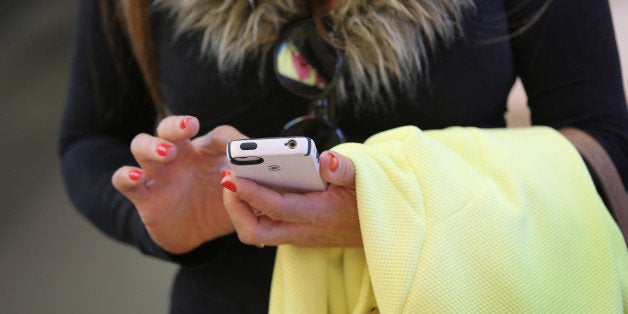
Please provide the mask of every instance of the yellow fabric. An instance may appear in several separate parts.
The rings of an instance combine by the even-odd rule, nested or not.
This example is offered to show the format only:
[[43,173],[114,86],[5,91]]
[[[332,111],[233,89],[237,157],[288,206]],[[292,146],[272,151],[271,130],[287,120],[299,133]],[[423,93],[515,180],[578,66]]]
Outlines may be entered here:
[[582,160],[570,143],[552,129],[541,127],[521,129],[484,130],[473,128],[455,128],[423,132],[413,127],[403,127],[378,134],[363,144],[344,144],[334,149],[353,160],[355,165],[359,213],[364,249],[307,248],[284,245],[278,248],[271,293],[270,313],[359,313],[372,312],[393,313],[438,312],[538,312],[620,313],[628,309],[628,253],[619,230],[596,193]]

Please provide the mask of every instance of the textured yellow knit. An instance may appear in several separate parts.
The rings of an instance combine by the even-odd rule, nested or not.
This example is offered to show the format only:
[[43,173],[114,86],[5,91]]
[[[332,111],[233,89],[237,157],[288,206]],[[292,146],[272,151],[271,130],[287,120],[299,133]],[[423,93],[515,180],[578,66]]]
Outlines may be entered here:
[[359,213],[364,249],[334,249],[279,246],[272,285],[270,312],[275,313],[365,313],[470,312],[619,313],[628,310],[628,253],[620,232],[598,196],[578,153],[562,136],[550,128],[538,127],[522,129],[483,130],[474,128],[455,128],[423,132],[413,127],[404,127],[378,134],[363,144],[344,144],[334,149],[353,160],[355,165]]

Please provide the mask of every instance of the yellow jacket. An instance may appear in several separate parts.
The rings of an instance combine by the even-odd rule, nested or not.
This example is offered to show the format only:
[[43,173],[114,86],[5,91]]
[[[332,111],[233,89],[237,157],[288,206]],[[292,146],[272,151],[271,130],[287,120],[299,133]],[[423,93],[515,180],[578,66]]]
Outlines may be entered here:
[[460,127],[424,132],[414,127],[403,127],[375,135],[363,144],[347,143],[333,149],[353,160],[355,166],[359,213],[364,249],[307,248],[284,245],[278,248],[271,293],[270,312],[275,313],[357,313],[372,312],[395,313],[438,312],[622,312],[628,310],[628,253],[622,235],[597,194],[584,164],[576,150],[555,130],[543,127],[486,130]]

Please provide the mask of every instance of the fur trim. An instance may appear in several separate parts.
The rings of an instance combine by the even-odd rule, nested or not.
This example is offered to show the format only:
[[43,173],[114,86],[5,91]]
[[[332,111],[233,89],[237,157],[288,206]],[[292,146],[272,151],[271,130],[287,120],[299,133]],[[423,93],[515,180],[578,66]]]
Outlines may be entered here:
[[[335,31],[340,39],[346,55],[345,72],[336,89],[339,101],[351,97],[358,103],[365,99],[378,100],[384,95],[394,96],[392,92],[396,85],[404,90],[413,89],[427,70],[427,53],[440,40],[450,44],[461,31],[461,22],[466,9],[473,7],[472,0],[339,0],[337,6],[330,16]],[[216,59],[219,70],[225,73],[239,68],[247,58],[267,58],[283,26],[293,20],[309,16],[303,1],[287,0],[259,0],[253,11],[247,0],[157,0],[158,7],[170,9],[176,17],[178,34],[191,31],[202,33],[202,54]]]

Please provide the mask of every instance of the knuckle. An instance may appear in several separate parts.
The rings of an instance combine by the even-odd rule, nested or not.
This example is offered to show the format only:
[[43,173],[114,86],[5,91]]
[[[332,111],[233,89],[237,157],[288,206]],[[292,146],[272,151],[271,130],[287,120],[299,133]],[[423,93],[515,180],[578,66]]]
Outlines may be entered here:
[[212,130],[211,133],[216,136],[224,136],[228,134],[232,133],[236,130],[235,129],[233,126],[227,125],[219,125]]
[[268,217],[273,220],[278,221],[282,221],[286,220],[285,217],[287,216],[284,210],[269,210],[265,212]]
[[161,120],[157,127],[157,134],[161,137],[169,134],[175,125],[176,121],[179,118],[176,116],[169,116]]
[[336,223],[335,219],[332,219],[328,213],[319,210],[311,217],[312,221],[310,222],[312,225],[321,226],[328,226],[333,225]]
[[266,206],[268,207],[265,212],[267,216],[273,220],[279,221],[283,221],[287,220],[290,215],[291,210],[295,207],[293,206],[292,206],[291,202],[281,201],[275,206]]
[[216,127],[209,132],[204,136],[204,148],[209,152],[217,153],[215,152],[223,153],[227,144],[228,143],[233,140],[247,138],[247,137],[241,134],[238,130],[231,126],[227,125],[221,125]]
[[351,161],[347,159],[342,160],[344,161],[341,165],[340,173],[342,177],[345,181],[346,183],[353,182],[355,178],[355,170]]
[[254,245],[258,243],[259,241],[259,237],[255,231],[253,230],[240,230],[237,232],[239,240],[243,243],[249,245]]
[[341,166],[341,173],[343,178],[347,178],[348,179],[351,174],[350,168],[348,164],[347,166],[347,162],[343,162]]
[[286,220],[290,217],[290,213],[297,207],[294,206],[290,203],[286,203],[288,204],[284,204],[278,208],[276,212],[277,218],[276,220]]
[[145,147],[147,142],[149,141],[150,135],[149,135],[145,133],[141,133],[137,135],[136,135],[131,142],[130,147],[132,152],[135,153],[140,151]]
[[212,140],[216,140],[220,142],[224,142],[225,144],[229,141],[242,138],[245,138],[237,129],[232,126],[228,125],[221,125],[214,128],[209,134]]
[[314,225],[326,225],[325,216],[319,211],[316,212],[316,213],[311,216],[311,221],[310,223]]

